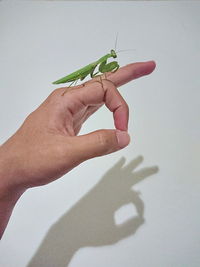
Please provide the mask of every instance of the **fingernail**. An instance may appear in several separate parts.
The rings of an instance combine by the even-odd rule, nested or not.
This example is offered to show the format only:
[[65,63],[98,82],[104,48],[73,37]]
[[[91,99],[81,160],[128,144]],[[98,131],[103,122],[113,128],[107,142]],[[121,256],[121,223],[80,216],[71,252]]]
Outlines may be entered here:
[[129,143],[130,142],[130,138],[129,134],[125,131],[116,130],[116,134],[119,147],[122,148],[126,147]]

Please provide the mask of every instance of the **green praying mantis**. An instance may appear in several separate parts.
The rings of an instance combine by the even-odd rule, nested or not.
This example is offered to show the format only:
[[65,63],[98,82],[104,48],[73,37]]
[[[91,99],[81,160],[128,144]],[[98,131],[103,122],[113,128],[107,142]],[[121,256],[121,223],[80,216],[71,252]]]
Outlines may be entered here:
[[[68,75],[53,82],[53,84],[60,84],[62,83],[73,82],[69,85],[71,86],[74,82],[75,84],[78,80],[82,81],[83,80],[89,75],[93,78],[99,74],[102,73],[102,74],[106,72],[114,72],[118,70],[119,66],[118,62],[117,61],[113,61],[109,63],[107,63],[107,60],[110,58],[116,58],[117,56],[116,52],[112,49],[109,53],[101,57],[101,58],[94,62],[89,64],[82,68]],[[99,65],[98,71],[95,73],[94,72],[96,68]]]
[[[116,50],[117,40],[118,35],[116,36],[115,45],[115,49],[113,49],[107,54],[103,56],[94,62],[89,64],[82,68],[68,75],[53,82],[53,84],[58,84],[71,82],[71,85],[70,83],[69,88],[72,84],[76,84],[78,81],[79,80],[81,81],[85,79],[89,74],[92,79],[98,75],[103,74],[107,72],[116,72],[119,68],[120,67],[117,61],[113,61],[109,63],[107,63],[107,60],[110,58],[117,58],[117,53],[130,50],[134,50],[136,49],[121,50],[117,52],[114,50]],[[98,70],[95,74],[94,72],[98,65]]]

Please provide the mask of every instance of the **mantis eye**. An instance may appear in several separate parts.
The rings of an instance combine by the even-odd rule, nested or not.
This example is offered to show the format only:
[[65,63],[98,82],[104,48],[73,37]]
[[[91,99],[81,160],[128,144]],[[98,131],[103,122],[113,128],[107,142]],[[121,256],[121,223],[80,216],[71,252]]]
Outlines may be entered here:
[[117,56],[116,52],[114,51],[116,50],[111,50],[111,54],[113,58],[116,58]]

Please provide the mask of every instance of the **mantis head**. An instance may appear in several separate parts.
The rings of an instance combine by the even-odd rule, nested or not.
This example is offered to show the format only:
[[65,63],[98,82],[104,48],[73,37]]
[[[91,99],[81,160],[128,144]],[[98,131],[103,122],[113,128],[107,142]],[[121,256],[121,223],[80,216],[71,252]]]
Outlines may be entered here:
[[117,56],[116,52],[114,52],[116,51],[112,49],[110,53],[113,58],[116,58]]

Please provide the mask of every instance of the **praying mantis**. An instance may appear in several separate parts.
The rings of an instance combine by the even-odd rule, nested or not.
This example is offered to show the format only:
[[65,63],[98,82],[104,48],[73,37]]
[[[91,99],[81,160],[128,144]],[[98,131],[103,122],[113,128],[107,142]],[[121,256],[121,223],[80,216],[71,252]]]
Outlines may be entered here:
[[[110,58],[117,58],[117,53],[130,50],[134,50],[136,49],[121,50],[117,52],[115,51],[116,49],[118,34],[117,34],[115,42],[115,49],[111,49],[110,53],[107,54],[101,57],[97,60],[74,72],[53,82],[53,84],[58,84],[71,82],[71,85],[70,83],[69,88],[72,84],[76,84],[78,81],[79,79],[80,81],[84,80],[89,74],[91,78],[93,78],[100,74],[103,74],[107,72],[116,72],[119,68],[120,67],[117,61],[113,61],[109,63],[107,63],[107,60]],[[96,67],[98,67],[98,71],[95,73],[94,74]]]
[[[70,87],[74,82],[75,84],[78,80],[82,81],[83,80],[89,75],[93,78],[100,73],[110,72],[114,72],[118,70],[119,66],[118,62],[117,61],[113,61],[109,63],[107,63],[107,60],[110,58],[116,58],[117,56],[116,52],[112,49],[109,53],[103,56],[96,61],[87,65],[84,67],[60,79],[53,82],[53,84],[59,84],[64,83],[71,82]],[[95,74],[94,72],[95,70],[98,65],[99,65],[98,70]]]

